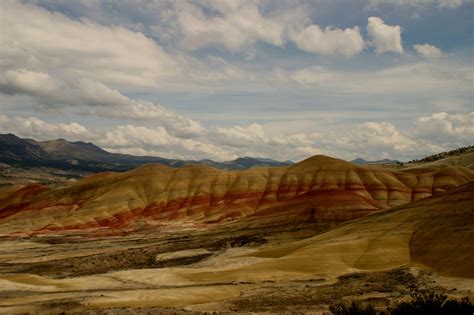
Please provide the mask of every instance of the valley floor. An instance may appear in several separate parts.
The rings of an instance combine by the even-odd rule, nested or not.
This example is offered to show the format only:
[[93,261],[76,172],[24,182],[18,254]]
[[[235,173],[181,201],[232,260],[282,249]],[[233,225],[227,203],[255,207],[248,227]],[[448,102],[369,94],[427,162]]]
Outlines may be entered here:
[[313,223],[299,226],[241,230],[223,229],[160,235],[148,234],[91,239],[84,236],[38,236],[27,239],[3,239],[0,243],[0,313],[28,313],[55,314],[59,313],[120,314],[192,313],[211,312],[233,313],[241,312],[302,313],[328,313],[328,305],[335,302],[356,300],[370,302],[380,309],[388,307],[395,301],[406,299],[414,289],[429,289],[456,297],[469,296],[474,286],[474,281],[470,279],[442,277],[424,269],[408,265],[376,271],[362,272],[348,265],[343,271],[329,268],[324,272],[293,266],[290,260],[286,268],[271,265],[282,258],[260,255],[261,249],[286,248],[321,232]]

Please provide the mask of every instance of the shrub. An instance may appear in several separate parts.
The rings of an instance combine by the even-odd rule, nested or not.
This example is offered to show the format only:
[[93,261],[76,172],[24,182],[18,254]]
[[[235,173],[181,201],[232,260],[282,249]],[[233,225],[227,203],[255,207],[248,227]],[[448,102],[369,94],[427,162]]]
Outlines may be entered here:
[[449,300],[444,303],[442,309],[443,307],[444,314],[448,314],[459,315],[470,314],[468,315],[474,314],[474,305],[469,301],[470,300],[466,297],[462,299],[458,301],[459,300]]
[[395,305],[386,312],[377,312],[373,305],[364,305],[359,302],[353,301],[349,304],[341,303],[331,304],[329,307],[331,312],[335,315],[374,315],[378,314],[407,315],[470,315],[474,314],[474,306],[467,297],[460,300],[448,300],[446,295],[425,291],[417,291],[411,294],[411,300],[407,302],[402,302]]
[[397,315],[451,315],[470,315],[474,314],[474,305],[466,298],[461,299],[460,301],[456,300],[447,300],[447,296],[443,294],[437,294],[433,292],[419,291],[413,293],[411,301],[399,303],[399,304],[389,310],[390,314]]
[[330,311],[335,315],[376,315],[376,311],[373,305],[368,305],[364,306],[357,302],[353,301],[352,301],[350,305],[342,303],[332,304],[330,306]]

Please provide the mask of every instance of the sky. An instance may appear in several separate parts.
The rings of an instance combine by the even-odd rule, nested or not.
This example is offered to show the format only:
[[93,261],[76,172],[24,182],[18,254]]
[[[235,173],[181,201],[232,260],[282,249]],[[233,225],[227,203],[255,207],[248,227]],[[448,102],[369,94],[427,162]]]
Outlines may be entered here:
[[186,159],[210,159],[221,161],[247,156],[299,161],[318,153],[349,160],[359,157],[369,160],[389,158],[404,161],[463,146],[474,144],[474,0],[191,0],[140,0],[14,1],[0,1],[0,132],[41,140],[64,138],[68,140],[92,142],[112,152]]

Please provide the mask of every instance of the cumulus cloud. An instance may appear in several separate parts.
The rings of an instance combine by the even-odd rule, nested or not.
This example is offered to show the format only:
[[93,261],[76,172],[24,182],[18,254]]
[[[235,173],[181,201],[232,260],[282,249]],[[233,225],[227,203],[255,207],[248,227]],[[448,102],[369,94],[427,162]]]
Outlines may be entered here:
[[127,106],[131,101],[130,99],[119,92],[118,90],[111,88],[100,82],[87,79],[81,78],[68,82],[69,95],[70,97],[69,104],[73,105],[78,101],[82,104],[88,106]]
[[12,94],[27,95],[32,97],[40,104],[45,106],[84,105],[92,106],[109,105],[114,105],[119,106],[127,103],[129,99],[116,90],[108,87],[102,83],[84,78],[65,79],[61,81],[44,72],[37,72],[19,68],[21,69],[8,70],[0,79],[0,91],[7,94]]
[[350,28],[342,29],[331,27],[322,28],[311,23],[308,12],[300,4],[284,10],[271,10],[264,15],[262,11],[262,1],[244,0],[242,1],[205,1],[196,3],[191,1],[184,1],[176,2],[173,10],[164,10],[160,5],[160,12],[167,12],[161,24],[156,25],[154,29],[158,36],[175,37],[185,49],[195,50],[210,46],[223,47],[232,52],[244,52],[252,55],[256,41],[263,42],[280,48],[289,42],[294,42],[299,49],[312,53],[326,55],[339,55],[350,57],[361,52],[364,47],[364,41],[357,26]]
[[385,24],[381,18],[377,17],[368,17],[367,31],[372,43],[375,47],[375,52],[379,54],[387,52],[394,52],[402,54],[404,51],[402,44],[401,33],[401,27],[398,25],[389,25]]
[[2,2],[1,6],[2,14],[2,35],[0,39],[0,56],[2,60],[0,66],[3,71],[20,67],[39,73],[49,73],[53,69],[64,76],[87,78],[104,82],[136,86],[154,86],[179,75],[179,65],[175,59],[171,57],[154,41],[139,33],[120,27],[108,27],[86,20],[73,20],[57,12],[51,12],[35,6],[7,0]]
[[98,115],[104,117],[112,118],[120,120],[132,120],[144,122],[148,122],[156,124],[160,124],[175,135],[181,137],[192,137],[203,133],[204,130],[200,123],[192,119],[175,113],[162,106],[154,104],[150,102],[141,100],[142,101],[133,100],[127,98],[127,102],[121,107],[114,107],[109,106],[97,108],[94,112]]
[[0,115],[0,133],[13,133],[21,137],[34,138],[40,140],[49,140],[61,137],[74,140],[93,139],[97,137],[94,133],[90,131],[85,127],[76,122],[54,124],[46,122],[36,117],[12,117],[4,115]]
[[42,96],[60,91],[60,84],[47,73],[30,71],[25,69],[7,70],[2,78],[0,76],[0,91],[7,94],[22,94],[20,93]]
[[[177,2],[177,19],[180,29],[184,36],[182,40],[183,46],[188,49],[193,50],[212,45],[222,45],[230,51],[240,51],[244,48],[248,48],[258,40],[277,46],[283,46],[283,34],[284,28],[278,23],[269,18],[263,17],[256,2],[254,1],[204,1],[199,5],[188,2]],[[205,14],[212,10],[215,14],[211,15]]]
[[408,160],[452,149],[463,146],[472,145],[472,139],[474,139],[474,112],[463,114],[451,114],[444,112],[438,112],[428,116],[423,116],[417,119],[414,125],[403,131],[397,128],[394,124],[387,122],[367,122],[361,124],[351,131],[346,134],[338,135],[336,139],[335,144],[332,148],[335,152],[342,152],[346,150],[353,152],[357,152],[362,157],[371,159],[396,158]]
[[88,113],[105,117],[124,120],[148,121],[163,125],[173,133],[179,136],[191,137],[202,133],[203,127],[196,121],[168,110],[162,106],[146,101],[142,101],[129,98],[118,91],[107,86],[100,82],[84,79],[75,79],[70,82],[64,81],[60,83],[46,73],[36,72],[21,69],[15,71],[10,69],[0,81],[0,91],[9,94],[22,94],[31,96],[44,107],[62,107],[66,105],[75,106],[87,106],[92,109],[78,111],[84,113]]
[[299,31],[292,31],[289,36],[299,49],[307,52],[325,55],[341,55],[347,57],[353,56],[361,52],[364,48],[364,41],[361,35],[358,27],[342,29],[327,27],[325,29],[321,29],[318,25],[310,25]]
[[229,160],[237,157],[225,149],[211,143],[199,140],[179,138],[169,134],[165,128],[161,127],[153,128],[131,125],[122,125],[116,127],[109,131],[105,131],[103,137],[97,142],[110,151],[124,153],[140,155],[154,155],[168,158],[191,159],[200,159],[209,158],[217,160]]
[[167,84],[181,77],[180,63],[169,55],[154,41],[140,34],[121,27],[108,27],[94,23],[88,20],[74,20],[62,14],[48,11],[33,5],[10,1],[2,1],[2,25],[9,25],[4,27],[0,39],[0,92],[12,95],[27,95],[43,108],[54,108],[58,110],[67,107],[74,107],[77,112],[119,119],[150,121],[165,126],[170,131],[180,136],[192,136],[201,132],[203,128],[196,121],[170,111],[159,105],[130,98],[111,86],[115,84],[131,87],[147,87]]
[[438,58],[442,56],[443,54],[441,50],[435,46],[427,44],[415,44],[413,47],[415,50],[421,57],[426,58]]
[[444,112],[438,112],[428,116],[420,117],[416,122],[416,133],[418,137],[428,141],[433,142],[441,146],[449,147],[458,146],[472,145],[474,137],[474,112],[463,114],[451,114]]
[[238,147],[243,146],[247,146],[251,143],[257,143],[266,141],[263,128],[261,125],[254,123],[245,127],[239,126],[235,126],[227,128],[217,128],[217,133],[221,138],[225,144],[234,146]]
[[[53,109],[47,113],[74,115],[70,122],[56,123],[58,116],[48,122],[44,111],[40,117],[1,117],[2,130],[32,137],[92,140],[113,151],[170,157],[226,159],[246,155],[298,160],[312,154],[325,153],[345,157],[363,148],[370,157],[382,152],[407,156],[413,142],[419,147],[419,139],[439,148],[448,146],[447,135],[456,143],[465,143],[458,138],[471,130],[449,114],[442,119],[428,116],[411,129],[417,136],[401,131],[394,125],[377,121],[378,114],[372,110],[373,103],[364,108],[374,121],[341,134],[330,128],[328,136],[302,131],[317,130],[311,120],[307,126],[290,127],[268,135],[268,124],[276,122],[275,116],[282,116],[294,108],[268,117],[267,109],[247,112],[239,125],[211,127],[154,102],[140,99],[143,95],[185,92],[192,96],[197,89],[207,97],[215,92],[230,91],[265,93],[283,89],[310,94],[323,104],[327,95],[364,94],[359,103],[372,96],[402,95],[414,103],[421,95],[430,95],[429,105],[434,100],[468,99],[472,91],[473,74],[472,67],[450,61],[451,57],[434,59],[443,53],[436,46],[416,44],[412,49],[428,60],[409,64],[405,58],[399,58],[397,65],[386,68],[373,63],[367,70],[344,71],[344,64],[331,68],[332,61],[322,58],[280,59],[283,49],[268,49],[268,45],[281,48],[289,45],[312,54],[352,57],[362,52],[366,44],[357,26],[344,28],[318,26],[310,19],[312,7],[307,3],[257,1],[187,0],[170,2],[143,1],[119,6],[140,8],[125,17],[110,13],[109,20],[102,20],[104,12],[98,12],[97,22],[82,17],[77,12],[101,11],[96,1],[86,1],[84,11],[72,11],[57,9],[70,4],[59,3],[44,9],[27,1],[17,2],[7,0],[0,3],[2,14],[0,44],[0,98],[13,102],[1,107],[5,113],[28,113],[32,116],[37,108]],[[401,26],[389,25],[376,16],[368,19],[367,32],[376,53],[392,52],[403,53]],[[198,113],[208,121],[219,114],[209,113],[218,104],[210,102]],[[428,137],[437,128],[429,126],[447,127],[444,138],[431,142]],[[461,5],[461,0],[440,0],[430,5],[442,7],[455,7]],[[300,113],[295,105],[294,113],[297,117],[310,112],[313,118],[320,111],[307,107]],[[447,107],[443,105],[436,110],[457,108],[462,112],[468,105]],[[391,2],[410,6],[410,1],[385,0]],[[254,55],[261,64],[243,59]],[[221,115],[228,121],[236,117],[226,113]],[[258,124],[253,122],[255,113],[262,117]],[[331,115],[347,115],[336,108]],[[302,122],[286,122],[283,118],[277,122],[288,125]],[[371,137],[372,144],[364,144],[364,137]],[[349,144],[351,151],[344,152],[343,143]],[[384,100],[385,104],[394,103],[394,97]],[[262,56],[254,54],[265,45]],[[81,124],[100,128],[91,130]],[[139,21],[129,21],[136,14]],[[315,65],[316,59],[326,66]],[[283,96],[296,95],[282,92]]]
[[38,140],[50,140],[60,138],[64,138],[71,141],[79,140],[86,141],[91,141],[112,152],[128,153],[130,154],[159,156],[171,158],[192,159],[212,158],[218,160],[235,158],[236,156],[224,149],[216,145],[200,140],[181,138],[169,133],[165,128],[160,126],[153,128],[131,125],[121,125],[91,130],[76,122],[60,123],[54,123],[48,122],[36,117],[29,117],[9,116],[0,114],[0,133],[13,133],[21,137],[32,138]]
[[291,160],[298,161],[316,154],[324,154],[349,159],[360,157],[367,159],[377,159],[388,158],[406,160],[471,144],[474,137],[474,112],[466,114],[450,114],[442,112],[420,117],[413,126],[402,131],[390,122],[377,121],[365,122],[346,130],[336,129],[323,133],[304,133],[275,135],[270,137],[266,135],[264,126],[256,123],[245,126],[238,126],[210,128],[204,136],[191,139],[177,136],[168,132],[166,128],[160,126],[148,127],[130,124],[105,127],[91,130],[76,122],[60,123],[47,122],[35,117],[16,117],[0,115],[0,133],[12,132],[20,136],[43,140],[48,140],[60,137],[70,140],[91,141],[110,151],[129,154],[158,156],[167,158],[192,159],[204,159],[208,158],[220,161],[233,159],[244,156],[269,157],[281,160]]
[[[48,79],[60,84],[59,93],[64,81],[71,89],[74,82],[86,88],[87,82],[97,82],[118,90],[127,89],[151,89],[184,90],[209,89],[209,84],[238,80],[244,80],[248,78],[244,71],[226,62],[220,63],[194,57],[180,47],[173,46],[167,51],[155,40],[138,31],[134,31],[121,26],[100,24],[86,18],[74,19],[55,11],[51,12],[35,5],[7,0],[0,3],[2,14],[2,35],[0,39],[0,77],[11,71],[22,75],[23,80],[27,79],[25,75],[44,74],[50,78],[35,77],[35,81]],[[261,17],[261,24],[256,20],[251,20],[251,14],[260,14],[258,6],[252,2],[238,2],[226,9],[221,0],[213,4],[205,2],[199,5],[184,1],[174,3],[161,3],[156,10],[163,15],[170,15],[163,18],[164,28],[173,30],[173,40],[194,47],[222,43],[230,49],[248,48],[257,40],[279,45],[283,43],[283,27],[272,19]],[[212,26],[214,17],[207,16],[210,10],[215,13],[220,11],[222,21],[234,21],[229,25],[225,22],[219,22],[215,32],[223,31],[221,35],[213,35],[199,27],[195,28],[191,22],[189,31],[176,24],[183,17],[189,15],[191,19],[197,19],[200,15],[195,12],[202,12],[202,27]],[[156,3],[146,2],[139,4],[147,9]],[[19,85],[10,77],[7,83]],[[24,89],[17,89],[13,92],[32,92]],[[277,35],[267,35],[272,32],[274,27]],[[99,88],[96,83],[91,89]],[[228,26],[231,33],[226,34]]]
[[168,133],[165,128],[161,127],[151,129],[146,127],[130,125],[123,125],[115,128],[111,131],[105,132],[104,137],[100,142],[110,147],[158,147],[166,145],[171,145],[176,143],[177,139]]
[[416,143],[396,129],[396,128],[393,124],[386,122],[367,122],[362,124],[352,131],[348,137],[342,137],[337,139],[338,143],[352,148],[356,147],[360,150],[366,150],[373,151],[374,146],[378,148],[386,155],[390,155],[389,151],[401,152],[414,151]]
[[[336,129],[324,133],[292,134],[269,137],[265,135],[263,126],[256,124],[245,127],[241,126],[226,129],[226,138],[218,137],[216,143],[227,148],[236,155],[240,156],[244,154],[256,156],[268,156],[282,160],[289,159],[297,161],[316,154],[326,154],[341,158],[352,159],[359,157],[371,160],[387,158],[405,160],[422,157],[431,154],[471,144],[473,136],[473,125],[474,113],[466,114],[456,114],[436,113],[430,116],[420,117],[415,124],[402,130],[392,123],[381,121],[366,122],[343,131]],[[253,130],[253,133],[245,130]]]
[[317,147],[317,141],[320,135],[315,133],[303,134],[292,134],[268,137],[265,133],[264,126],[254,123],[247,126],[218,127],[215,131],[207,136],[216,144],[225,148],[237,156],[271,157],[281,160],[293,160],[298,161],[313,155],[322,153],[321,149]]

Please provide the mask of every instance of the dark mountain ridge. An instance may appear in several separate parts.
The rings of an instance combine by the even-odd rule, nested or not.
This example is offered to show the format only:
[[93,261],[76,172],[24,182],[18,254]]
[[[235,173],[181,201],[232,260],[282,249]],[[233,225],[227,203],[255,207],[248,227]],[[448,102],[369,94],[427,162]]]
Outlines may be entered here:
[[160,163],[172,167],[179,167],[191,164],[207,165],[216,168],[234,170],[263,166],[283,166],[293,164],[289,161],[281,162],[265,158],[242,157],[232,161],[220,162],[213,161],[208,159],[204,160],[182,160],[148,156],[136,156],[109,152],[92,143],[80,141],[71,142],[64,139],[60,139],[45,141],[38,141],[18,137],[12,134],[0,134],[0,162],[16,166],[25,167],[37,167],[41,166],[69,170],[73,169],[91,172],[110,171],[127,171],[143,164],[156,163]]

